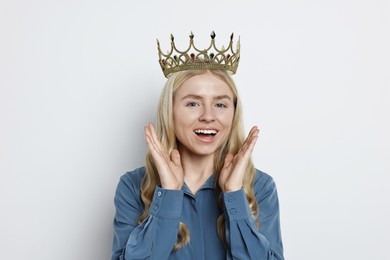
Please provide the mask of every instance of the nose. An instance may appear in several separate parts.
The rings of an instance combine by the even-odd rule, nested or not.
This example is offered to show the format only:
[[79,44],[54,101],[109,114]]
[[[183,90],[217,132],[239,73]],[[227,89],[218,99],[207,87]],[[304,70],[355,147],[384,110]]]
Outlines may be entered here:
[[203,108],[201,114],[199,118],[199,121],[206,122],[211,122],[215,120],[215,116],[214,111],[212,106],[203,106]]

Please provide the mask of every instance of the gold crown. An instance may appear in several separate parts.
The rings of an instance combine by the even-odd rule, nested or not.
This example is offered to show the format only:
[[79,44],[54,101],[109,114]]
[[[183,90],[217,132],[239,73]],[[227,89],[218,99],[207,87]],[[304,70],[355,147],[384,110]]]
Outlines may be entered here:
[[169,75],[175,72],[186,70],[201,70],[205,69],[216,70],[223,70],[232,74],[236,73],[240,58],[240,40],[237,41],[236,50],[233,50],[233,32],[231,35],[229,44],[227,48],[222,47],[221,49],[218,49],[215,44],[215,39],[216,35],[214,31],[211,34],[211,42],[208,48],[202,50],[197,48],[194,44],[194,36],[192,32],[189,37],[190,39],[190,45],[186,50],[182,51],[178,50],[175,44],[173,35],[171,33],[171,50],[164,54],[161,50],[159,41],[157,39],[157,43],[159,58],[159,62],[165,77],[169,77]]

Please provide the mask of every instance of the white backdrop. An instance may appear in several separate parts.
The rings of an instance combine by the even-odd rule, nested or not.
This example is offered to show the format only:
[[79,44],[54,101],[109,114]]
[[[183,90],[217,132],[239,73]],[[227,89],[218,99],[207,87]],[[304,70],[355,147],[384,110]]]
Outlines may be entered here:
[[261,137],[253,156],[257,167],[272,175],[278,184],[286,260],[390,259],[388,247],[390,239],[390,115],[390,5],[388,0],[363,0],[229,1],[197,1],[187,5],[185,1],[146,1],[60,0],[54,1],[0,0],[0,259],[64,260],[109,259],[112,236],[111,224],[114,213],[113,196],[120,175],[143,164],[145,149],[143,126],[154,118],[157,99],[165,80],[157,62],[156,38],[160,39],[163,49],[168,49],[170,32],[175,35],[179,46],[188,45],[188,34],[193,31],[199,45],[208,43],[210,31],[216,30],[218,44],[226,44],[231,32],[241,36],[242,58],[238,73],[235,77],[244,105],[246,129],[255,124],[261,127]]

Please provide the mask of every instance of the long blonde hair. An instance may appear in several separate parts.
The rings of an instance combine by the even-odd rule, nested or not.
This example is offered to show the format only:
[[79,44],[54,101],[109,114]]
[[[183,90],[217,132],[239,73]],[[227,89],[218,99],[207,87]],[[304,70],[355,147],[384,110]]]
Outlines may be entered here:
[[[230,136],[226,142],[215,152],[214,159],[215,189],[218,195],[218,205],[222,212],[216,223],[219,236],[226,246],[225,225],[223,210],[222,192],[218,184],[219,174],[223,166],[226,155],[231,154],[235,155],[241,147],[245,138],[243,127],[242,114],[242,108],[234,81],[227,72],[216,70],[209,71],[224,81],[229,87],[233,93],[234,97],[235,110],[233,120]],[[188,70],[175,73],[169,77],[161,94],[158,106],[157,113],[156,132],[163,146],[169,154],[175,149],[177,144],[173,126],[173,98],[176,90],[188,79],[193,76],[202,74],[206,72],[205,70]],[[150,206],[156,185],[160,184],[160,180],[155,163],[149,151],[146,156],[146,173],[143,180],[141,188],[141,197],[145,207],[143,212],[137,221],[140,223],[148,217]],[[251,160],[246,170],[243,184],[243,188],[246,194],[252,216],[256,222],[257,227],[259,226],[258,217],[258,205],[254,195],[253,188],[255,169]],[[177,241],[173,250],[177,250],[189,243],[190,239],[190,235],[188,229],[184,223],[180,222]]]

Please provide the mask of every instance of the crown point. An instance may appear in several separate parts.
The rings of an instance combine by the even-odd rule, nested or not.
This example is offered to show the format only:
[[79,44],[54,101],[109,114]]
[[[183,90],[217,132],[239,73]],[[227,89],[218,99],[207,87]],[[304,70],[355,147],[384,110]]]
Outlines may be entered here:
[[216,35],[213,30],[210,35],[211,39],[211,44],[205,49],[196,48],[194,45],[194,35],[192,30],[189,35],[190,41],[190,45],[185,51],[181,51],[176,48],[173,34],[170,34],[171,42],[171,48],[164,54],[161,50],[159,40],[156,38],[158,48],[159,60],[164,76],[168,78],[172,73],[180,71],[195,69],[209,69],[224,70],[232,74],[236,73],[237,68],[240,58],[240,36],[238,36],[238,40],[236,43],[236,52],[233,48],[233,40],[234,34],[232,33],[230,37],[230,44],[223,46],[220,50],[215,44],[215,39]]

